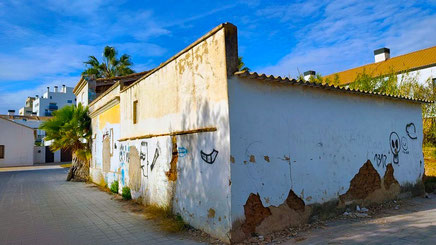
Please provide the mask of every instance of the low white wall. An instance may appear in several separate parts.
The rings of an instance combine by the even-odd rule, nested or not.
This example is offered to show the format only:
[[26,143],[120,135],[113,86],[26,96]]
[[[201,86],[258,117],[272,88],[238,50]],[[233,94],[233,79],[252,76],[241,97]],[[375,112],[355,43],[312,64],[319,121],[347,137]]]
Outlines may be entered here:
[[45,163],[45,146],[35,146],[34,149],[34,163],[41,164],[41,163]]
[[4,145],[4,159],[0,159],[0,167],[9,166],[18,166],[33,165],[34,159],[34,130],[11,121],[4,119],[0,119],[0,130],[1,134],[0,141],[0,145]]
[[[381,177],[385,174],[387,164],[393,163],[394,177],[402,185],[415,183],[420,180],[424,171],[422,148],[422,121],[420,104],[388,99],[335,92],[302,86],[284,85],[256,80],[233,77],[229,82],[229,92],[231,155],[235,162],[231,164],[232,186],[232,222],[244,218],[244,207],[250,194],[258,193],[264,206],[280,206],[286,199],[291,188],[306,204],[323,203],[337,198],[348,191],[350,182],[366,161],[370,160]],[[395,146],[399,149],[398,157],[394,157],[391,147],[391,133],[402,145]]]

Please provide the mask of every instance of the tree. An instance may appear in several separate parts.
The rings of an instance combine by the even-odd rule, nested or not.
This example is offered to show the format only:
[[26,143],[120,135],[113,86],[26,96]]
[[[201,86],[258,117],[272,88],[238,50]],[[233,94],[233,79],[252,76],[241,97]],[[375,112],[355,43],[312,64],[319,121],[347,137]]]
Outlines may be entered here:
[[[348,85],[350,88],[373,92],[377,92],[394,95],[398,95],[434,101],[436,100],[436,90],[435,85],[430,78],[424,83],[419,83],[418,79],[419,73],[413,73],[405,72],[400,75],[400,80],[395,72],[393,71],[383,76],[373,76],[364,72],[358,75],[355,81]],[[422,104],[422,116],[424,120],[423,129],[424,136],[423,143],[429,145],[436,145],[436,107],[435,103]]]
[[103,61],[100,63],[98,59],[94,56],[89,56],[89,60],[84,62],[87,68],[86,70],[82,72],[82,75],[88,75],[88,76],[92,75],[96,77],[96,78],[100,78],[104,77],[106,78],[118,76],[122,76],[134,73],[134,71],[130,68],[133,64],[130,59],[130,55],[124,54],[118,59],[117,56],[117,52],[114,47],[106,46],[103,53]]
[[52,141],[50,147],[53,152],[61,149],[70,150],[73,155],[71,167],[68,174],[67,181],[73,180],[76,181],[84,181],[88,180],[89,172],[89,162],[91,155],[90,145],[91,135],[91,120],[88,114],[88,107],[84,107],[80,104],[76,107],[73,105],[64,107],[58,110],[53,112],[53,117],[47,121],[41,124],[40,128],[46,132],[45,141]]
[[248,71],[249,73],[250,69],[251,68],[246,67],[244,62],[243,61],[243,57],[239,56],[238,59],[238,71]]

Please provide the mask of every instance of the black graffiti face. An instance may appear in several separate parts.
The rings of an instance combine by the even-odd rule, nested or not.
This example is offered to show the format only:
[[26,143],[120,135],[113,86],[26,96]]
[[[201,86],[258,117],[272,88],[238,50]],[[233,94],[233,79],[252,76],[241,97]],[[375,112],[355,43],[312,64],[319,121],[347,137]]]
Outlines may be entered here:
[[406,130],[407,134],[409,137],[409,138],[413,139],[417,139],[416,128],[414,124],[415,123],[410,123],[406,125]]
[[396,132],[392,132],[390,135],[389,144],[390,142],[390,148],[393,155],[393,162],[396,164],[400,163],[399,162],[399,158],[398,153],[400,152],[401,144],[400,139],[397,133]]
[[204,153],[201,149],[201,157],[205,162],[209,164],[213,164],[215,161],[217,157],[218,153],[218,151],[214,149],[213,150],[211,153],[208,154]]

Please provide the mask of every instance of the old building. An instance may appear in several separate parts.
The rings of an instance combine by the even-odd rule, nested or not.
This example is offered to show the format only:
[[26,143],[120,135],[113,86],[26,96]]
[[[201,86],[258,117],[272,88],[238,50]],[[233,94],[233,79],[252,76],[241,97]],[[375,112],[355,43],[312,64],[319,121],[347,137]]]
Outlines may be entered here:
[[[128,85],[118,80],[93,100],[79,100],[89,105],[93,131],[92,158],[90,173],[94,182],[110,184],[117,179],[122,186],[130,186],[134,199],[141,199],[144,203],[169,206],[188,223],[226,242],[242,240],[254,233],[263,234],[306,222],[310,216],[322,211],[322,205],[342,207],[354,202],[365,204],[387,200],[420,185],[424,169],[422,150],[422,127],[421,104],[429,101],[404,97],[371,93],[242,71],[237,71],[238,58],[237,29],[232,24],[226,23],[217,27],[159,66]],[[75,94],[95,94],[82,78]]]
[[0,117],[0,167],[11,166],[18,166],[33,165],[34,159],[34,140],[35,142],[34,130],[31,128]]

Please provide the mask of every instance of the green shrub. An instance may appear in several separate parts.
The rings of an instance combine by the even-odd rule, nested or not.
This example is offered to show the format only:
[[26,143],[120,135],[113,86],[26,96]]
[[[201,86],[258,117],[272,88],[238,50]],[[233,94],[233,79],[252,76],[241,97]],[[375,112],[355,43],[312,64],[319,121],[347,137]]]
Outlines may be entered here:
[[118,193],[119,189],[119,183],[118,181],[114,181],[114,183],[113,181],[110,187],[111,192],[116,193]]
[[125,200],[130,200],[131,198],[131,192],[129,187],[126,186],[122,188],[122,198]]

